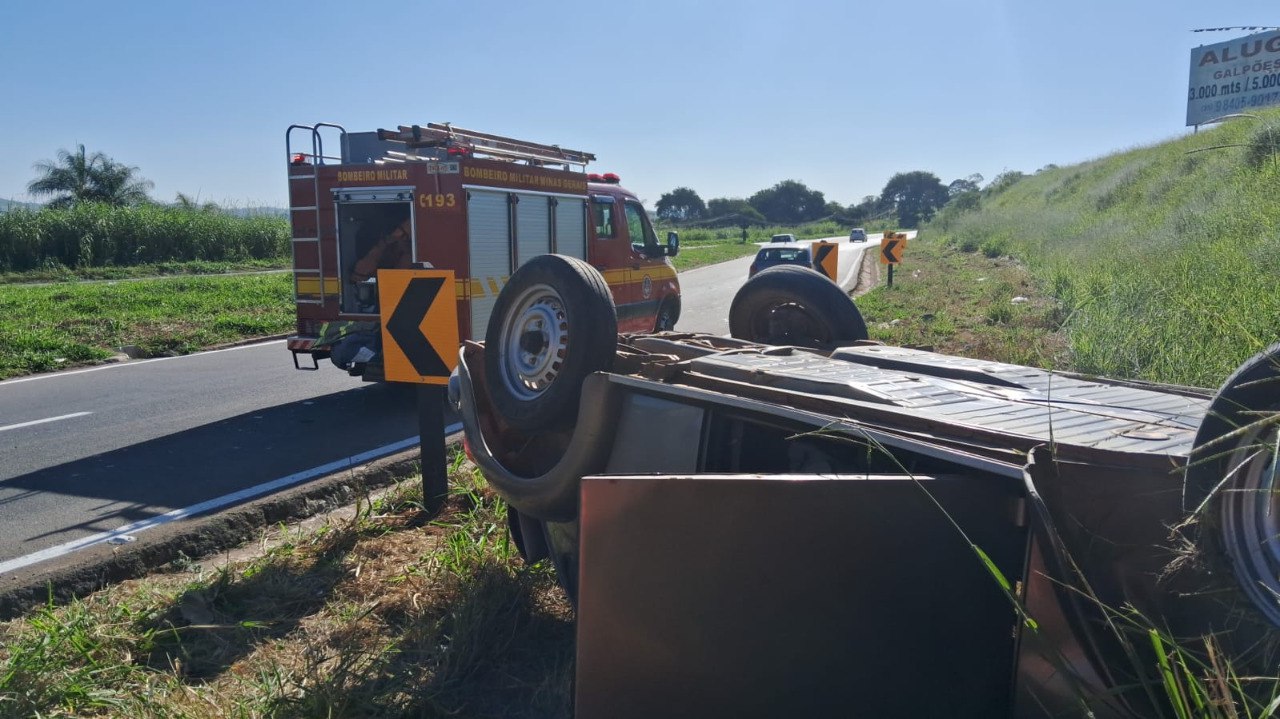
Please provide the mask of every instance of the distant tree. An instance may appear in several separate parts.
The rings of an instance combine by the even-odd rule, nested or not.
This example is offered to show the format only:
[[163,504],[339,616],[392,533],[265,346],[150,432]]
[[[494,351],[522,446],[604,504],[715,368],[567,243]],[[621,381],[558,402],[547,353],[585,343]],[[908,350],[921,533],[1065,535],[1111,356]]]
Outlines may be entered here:
[[745,199],[739,198],[713,198],[706,203],[706,211],[705,215],[710,218],[714,218],[734,214],[739,212],[744,208],[749,208],[750,204]]
[[765,224],[768,220],[765,216],[753,207],[748,204],[739,208],[734,215],[738,220],[737,224],[749,223],[752,224]]
[[196,210],[208,213],[215,213],[220,211],[221,209],[215,202],[207,201],[201,204],[197,198],[193,198],[181,192],[177,192],[175,200],[175,205],[181,209],[192,210]]
[[847,217],[852,224],[858,224],[863,223],[881,213],[879,197],[874,195],[863,196],[861,201],[849,207],[847,211]]
[[149,201],[148,192],[154,184],[136,175],[138,168],[117,163],[101,152],[87,154],[84,145],[80,144],[76,153],[59,150],[57,162],[42,161],[33,166],[42,175],[28,185],[28,192],[36,196],[55,196],[48,204],[51,208],[67,207],[83,202],[99,202],[118,206],[142,204]]
[[1058,168],[1059,166],[1053,163],[1049,163],[1037,170],[1037,174],[1044,172],[1053,170]]
[[668,193],[662,195],[655,205],[657,216],[662,219],[674,221],[682,221],[702,218],[707,209],[705,203],[695,191],[687,187],[679,187]]
[[951,198],[970,192],[975,192],[979,190],[984,179],[980,173],[975,173],[965,178],[953,180],[947,187],[948,195]]
[[883,206],[892,208],[896,211],[899,223],[905,227],[916,227],[922,222],[931,218],[936,210],[947,202],[948,191],[935,174],[924,171],[913,171],[895,174],[888,182],[883,190],[880,198]]
[[707,202],[704,214],[705,222],[711,226],[718,227],[741,226],[745,224],[763,224],[765,220],[744,198],[713,198]]
[[994,194],[1002,192],[1026,177],[1024,173],[1014,170],[1010,170],[999,173],[983,191],[988,194]]
[[961,194],[953,197],[946,207],[951,208],[955,208],[956,213],[968,212],[976,209],[980,206],[981,194],[978,190]]
[[824,215],[826,208],[826,201],[822,192],[810,189],[802,183],[794,180],[786,180],[768,189],[757,192],[748,200],[751,205],[770,221],[785,224],[791,224],[818,219]]

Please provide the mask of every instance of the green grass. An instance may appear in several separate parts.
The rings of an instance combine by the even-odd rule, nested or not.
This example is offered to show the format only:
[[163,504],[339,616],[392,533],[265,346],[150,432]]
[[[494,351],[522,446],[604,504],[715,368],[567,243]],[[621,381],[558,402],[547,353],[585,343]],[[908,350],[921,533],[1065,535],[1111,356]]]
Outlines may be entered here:
[[[1065,317],[1060,303],[1037,288],[1035,279],[1024,264],[1007,258],[990,258],[978,253],[966,253],[923,236],[910,242],[896,273],[893,288],[885,286],[887,270],[881,265],[881,286],[855,299],[873,339],[897,346],[927,347],[944,353],[1054,369],[1071,369],[1060,329]],[[1014,303],[1016,297],[1027,299]]]
[[58,264],[52,264],[33,270],[18,272],[0,273],[0,284],[12,284],[105,280],[135,279],[179,275],[214,275],[291,269],[288,257],[257,260],[253,259],[234,261],[211,261],[165,262],[124,266],[117,265],[71,268]]
[[0,214],[0,273],[17,273],[45,270],[197,261],[224,262],[271,259],[280,261],[289,256],[289,228],[287,219],[268,216],[242,218],[224,213],[151,205],[121,208],[95,204],[84,204],[68,209],[14,210]]
[[117,586],[62,607],[51,606],[0,626],[0,716],[264,717],[569,716],[573,629],[569,610],[548,567],[523,565],[506,541],[505,505],[489,491],[476,471],[455,461],[451,482],[454,489],[441,517],[428,525],[421,511],[420,479],[411,477],[384,499],[362,503],[353,518],[331,521],[312,531],[275,531],[273,548],[262,555],[209,570],[198,565]]
[[737,241],[705,242],[694,244],[686,244],[682,243],[680,252],[672,261],[678,271],[683,271],[755,254],[760,248],[754,244],[743,244]]
[[116,282],[0,286],[0,378],[63,368],[107,359],[125,346],[137,347],[136,356],[180,354],[217,344],[290,331],[295,322],[290,274],[272,274],[223,277],[186,277]]
[[1280,122],[1280,113],[1270,112],[1156,146],[1138,148],[1074,166],[1047,170],[1014,182],[1001,191],[984,193],[979,210],[966,213],[943,211],[927,229],[959,248],[992,256],[1011,254],[1026,261],[1043,289],[1063,304],[1073,366],[1084,372],[1213,387],[1244,360],[1276,339],[1280,331],[1280,294],[1275,290],[1280,271],[1280,206],[1273,197],[1280,173],[1266,142]]

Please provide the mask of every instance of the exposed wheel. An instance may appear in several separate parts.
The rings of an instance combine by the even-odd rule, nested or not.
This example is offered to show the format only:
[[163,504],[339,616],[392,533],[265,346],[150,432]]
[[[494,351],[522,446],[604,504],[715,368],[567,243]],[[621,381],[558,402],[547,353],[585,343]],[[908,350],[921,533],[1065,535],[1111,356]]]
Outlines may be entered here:
[[868,333],[862,316],[847,294],[827,278],[811,269],[792,265],[779,265],[759,272],[742,286],[732,301],[729,317],[730,333],[734,338],[769,344],[791,345],[814,348],[830,347],[840,343],[868,339]]
[[671,296],[664,299],[660,305],[658,313],[656,318],[654,332],[660,332],[674,330],[675,325],[679,318],[681,310],[680,298],[675,296]]
[[590,373],[610,368],[616,349],[617,324],[615,307],[606,282],[594,268],[578,259],[559,255],[542,255],[520,266],[500,293],[489,321],[486,336],[485,371],[486,382],[493,406],[510,425],[526,433],[570,424],[576,415],[582,380]]
[[[1210,541],[1219,541],[1232,563],[1237,581],[1256,606],[1273,624],[1280,624],[1280,527],[1280,484],[1277,467],[1280,443],[1280,342],[1247,361],[1228,378],[1215,396],[1197,433],[1186,475],[1184,502],[1188,511],[1200,511],[1202,522],[1210,528]],[[1215,527],[1219,530],[1216,537],[1211,536]]]

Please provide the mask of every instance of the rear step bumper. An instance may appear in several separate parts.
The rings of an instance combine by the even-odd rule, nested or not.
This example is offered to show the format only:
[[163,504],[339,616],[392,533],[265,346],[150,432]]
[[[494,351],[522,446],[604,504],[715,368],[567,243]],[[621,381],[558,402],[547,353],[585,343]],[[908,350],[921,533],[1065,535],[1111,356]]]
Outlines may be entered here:
[[[318,349],[314,346],[318,338],[314,336],[295,335],[287,338],[286,343],[287,348],[292,354],[295,369],[313,371],[318,369],[318,361],[329,357],[328,348]],[[311,366],[303,366],[299,360],[299,355],[308,355],[311,359]]]

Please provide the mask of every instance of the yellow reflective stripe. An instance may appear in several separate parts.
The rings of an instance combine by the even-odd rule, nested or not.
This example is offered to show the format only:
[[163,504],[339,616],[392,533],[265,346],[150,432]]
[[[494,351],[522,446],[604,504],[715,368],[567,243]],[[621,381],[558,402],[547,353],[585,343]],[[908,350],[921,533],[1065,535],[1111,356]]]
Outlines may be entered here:
[[322,293],[327,294],[337,294],[340,288],[340,284],[337,277],[333,277],[295,276],[295,284],[297,293],[302,294],[317,295]]
[[[640,268],[635,270],[621,269],[603,270],[602,275],[610,286],[642,285],[644,276],[648,275],[651,281],[656,282],[674,278],[678,275],[673,268],[664,264]],[[497,296],[509,280],[509,276],[483,276],[481,277],[460,277],[455,280],[455,297],[459,299],[471,299]],[[336,278],[326,278],[326,292],[337,292],[338,286]],[[313,281],[314,291],[319,292],[319,283]],[[303,280],[299,279],[300,293]]]

